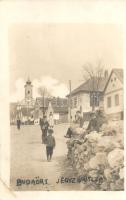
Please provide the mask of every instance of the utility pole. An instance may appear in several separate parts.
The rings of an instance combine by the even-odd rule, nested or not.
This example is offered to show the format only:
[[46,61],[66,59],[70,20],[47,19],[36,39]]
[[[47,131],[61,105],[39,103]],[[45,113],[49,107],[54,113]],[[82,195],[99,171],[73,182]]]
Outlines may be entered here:
[[44,91],[43,94],[43,119],[45,114],[44,110],[45,108],[44,109],[45,105],[45,100]]
[[70,92],[69,99],[69,111],[70,117],[69,115],[70,119],[70,126],[71,124],[71,80],[69,80],[69,94]]

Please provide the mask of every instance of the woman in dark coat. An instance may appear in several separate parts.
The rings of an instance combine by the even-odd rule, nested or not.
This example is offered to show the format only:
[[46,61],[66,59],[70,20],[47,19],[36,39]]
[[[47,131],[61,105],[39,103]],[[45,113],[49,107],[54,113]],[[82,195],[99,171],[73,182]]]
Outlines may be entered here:
[[49,124],[47,120],[47,118],[45,115],[42,120],[41,118],[40,121],[40,125],[42,132],[42,143],[45,144],[46,143],[47,131],[48,133]]
[[19,119],[17,119],[17,129],[20,130],[21,122],[21,120]]

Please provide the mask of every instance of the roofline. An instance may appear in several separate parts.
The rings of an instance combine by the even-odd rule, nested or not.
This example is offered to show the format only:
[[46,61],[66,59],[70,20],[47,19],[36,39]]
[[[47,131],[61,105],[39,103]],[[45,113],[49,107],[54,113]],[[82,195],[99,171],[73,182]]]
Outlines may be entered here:
[[[81,85],[85,84],[89,81],[90,81],[90,77],[86,82],[82,83],[82,84],[76,88],[71,92],[71,96],[75,95],[75,94],[83,92],[88,93],[93,92],[97,92],[97,91],[102,93],[103,91],[104,93],[104,88],[103,90],[99,90],[99,89],[95,91],[84,90],[82,89],[76,92],[75,90],[77,90],[80,86],[81,88]],[[70,96],[70,92],[68,95],[65,96],[68,97]],[[100,77],[103,78],[105,77]],[[95,76],[94,78],[96,78]],[[74,93],[74,91],[75,91],[75,92]]]
[[110,79],[113,72],[113,69],[112,69],[107,82],[106,83],[104,90],[104,93],[108,85]]
[[123,69],[119,68],[115,68],[112,70],[115,72],[115,73],[120,81],[123,83],[123,80],[121,79],[120,78],[116,72],[117,71],[114,71],[115,70],[122,70],[123,72]]
[[[111,77],[113,72],[115,72],[113,71],[120,68],[114,68],[112,69],[107,82],[106,84],[103,92],[105,93],[105,91],[107,87]],[[122,82],[119,78],[118,79]],[[122,68],[122,70],[123,70],[123,69]],[[117,75],[117,74],[116,73],[116,75]]]
[[[82,90],[78,91],[72,94],[71,95],[72,96],[76,95],[78,93],[82,93],[83,92],[84,93],[97,92],[103,93],[104,89],[103,91],[99,90],[95,90],[91,91],[87,90]],[[69,93],[66,97],[69,97],[70,95]]]
[[[89,91],[85,90],[81,90],[73,93],[71,93],[71,97],[72,96],[73,96],[78,93],[83,93],[81,92],[89,93]],[[68,98],[70,95],[69,93],[67,96]]]

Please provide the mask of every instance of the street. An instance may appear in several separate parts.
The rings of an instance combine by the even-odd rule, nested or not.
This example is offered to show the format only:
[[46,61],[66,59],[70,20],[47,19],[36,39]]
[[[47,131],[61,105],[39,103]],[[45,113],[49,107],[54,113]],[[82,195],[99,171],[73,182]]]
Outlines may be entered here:
[[[68,124],[63,124],[59,125],[54,126],[54,134],[56,141],[56,148],[55,146],[53,157],[51,162],[47,162],[46,157],[46,148],[44,144],[42,144],[41,137],[41,131],[39,126],[31,126],[21,126],[21,130],[17,130],[17,126],[11,126],[11,178],[10,180],[12,189],[15,190],[37,190],[48,191],[53,190],[51,191],[76,190],[80,190],[79,184],[66,183],[58,184],[56,183],[59,178],[63,176],[64,177],[73,177],[73,171],[67,159],[67,148],[66,143],[67,139],[63,137],[66,133],[68,126]],[[37,185],[30,184],[26,185],[26,184],[17,185],[17,179],[25,180],[28,179],[35,179],[36,177],[39,179],[48,179],[48,184],[42,185],[44,184],[35,184]]]

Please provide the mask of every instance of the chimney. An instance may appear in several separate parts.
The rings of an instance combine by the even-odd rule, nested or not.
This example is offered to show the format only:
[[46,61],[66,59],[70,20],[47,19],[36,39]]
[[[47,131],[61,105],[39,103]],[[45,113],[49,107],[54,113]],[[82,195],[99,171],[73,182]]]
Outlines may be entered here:
[[108,77],[108,70],[105,70],[104,75],[105,79],[109,78]]

